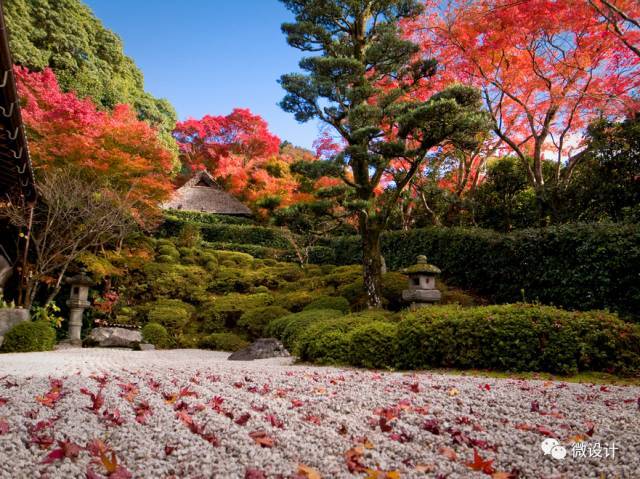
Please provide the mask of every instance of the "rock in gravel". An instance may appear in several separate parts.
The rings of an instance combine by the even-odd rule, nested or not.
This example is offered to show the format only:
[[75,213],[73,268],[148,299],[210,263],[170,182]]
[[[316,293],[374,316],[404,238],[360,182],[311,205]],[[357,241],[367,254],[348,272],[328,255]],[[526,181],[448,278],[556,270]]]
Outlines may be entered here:
[[145,343],[141,343],[138,348],[142,351],[151,351],[155,350],[155,346],[152,344]]
[[229,356],[228,360],[236,360],[245,361],[259,359],[265,359],[275,357],[289,357],[290,355],[281,342],[274,338],[261,338],[245,348],[235,352]]
[[134,348],[138,348],[142,340],[142,336],[140,330],[131,329],[116,327],[99,327],[93,329],[88,337],[83,341],[83,346],[96,347],[111,347]]

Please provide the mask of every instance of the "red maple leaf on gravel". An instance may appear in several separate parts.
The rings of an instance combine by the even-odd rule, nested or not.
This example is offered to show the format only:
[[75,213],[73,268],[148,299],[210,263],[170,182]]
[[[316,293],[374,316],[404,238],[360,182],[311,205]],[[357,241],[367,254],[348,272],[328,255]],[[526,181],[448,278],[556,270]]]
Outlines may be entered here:
[[244,413],[246,414],[242,414],[239,418],[234,421],[235,423],[241,426],[244,426],[248,421],[251,417],[252,416],[248,413]]
[[88,408],[92,411],[97,414],[103,405],[104,403],[104,398],[102,394],[102,386],[97,393],[94,393],[89,390],[85,388],[81,388],[80,391],[81,393],[90,397],[93,404]]
[[494,474],[495,470],[492,465],[494,459],[488,459],[486,460],[482,458],[474,447],[474,458],[473,462],[467,463],[467,466],[472,469],[483,472],[485,474],[489,475]]
[[58,448],[50,452],[41,462],[44,464],[49,464],[54,462],[58,460],[62,460],[65,458],[74,459],[78,457],[80,453],[83,448],[77,444],[70,441],[62,441],[58,440]]
[[8,399],[3,397],[0,397],[0,406],[4,406],[8,401]]
[[269,448],[273,447],[275,440],[265,432],[267,431],[259,430],[249,433],[249,436],[254,440],[256,444],[260,445],[262,447]]
[[63,384],[61,380],[57,379],[50,379],[50,387],[49,391],[42,396],[36,396],[36,401],[47,407],[51,408],[55,407],[55,404],[63,397],[62,386]]
[[7,421],[5,420],[0,420],[0,435],[7,434],[9,431],[9,425]]
[[140,424],[145,424],[149,416],[153,415],[153,412],[147,400],[144,400],[139,402],[137,406],[134,409],[136,416],[136,421]]
[[245,474],[244,479],[266,479],[266,477],[265,473],[257,469],[250,468],[245,471]]

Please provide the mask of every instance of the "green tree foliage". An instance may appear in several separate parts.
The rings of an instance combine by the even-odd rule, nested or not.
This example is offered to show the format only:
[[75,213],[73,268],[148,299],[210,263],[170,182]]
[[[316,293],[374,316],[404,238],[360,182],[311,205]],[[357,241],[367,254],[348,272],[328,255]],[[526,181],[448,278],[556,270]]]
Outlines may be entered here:
[[42,70],[48,67],[54,71],[64,91],[74,91],[81,97],[91,97],[97,104],[109,109],[121,103],[127,103],[134,107],[140,119],[148,122],[162,133],[163,140],[177,155],[177,148],[171,134],[176,122],[176,112],[167,100],[155,98],[144,90],[143,75],[132,59],[124,54],[122,41],[115,33],[105,28],[100,20],[96,18],[91,10],[79,0],[6,0],[4,4],[7,25],[10,35],[10,45],[14,62],[31,70]]
[[[436,71],[436,61],[418,56],[419,46],[402,38],[398,28],[399,22],[415,18],[424,10],[418,0],[283,0],[284,5],[295,15],[295,23],[284,23],[282,28],[290,45],[304,52],[317,53],[299,62],[304,73],[283,74],[280,81],[287,93],[281,103],[282,108],[303,122],[316,118],[333,128],[346,147],[325,164],[347,184],[352,197],[346,207],[358,215],[359,228],[363,242],[364,281],[370,307],[381,306],[381,279],[380,234],[386,229],[391,210],[404,189],[418,170],[423,166],[432,150],[446,141],[462,147],[475,145],[480,131],[486,128],[486,118],[480,111],[479,92],[456,84],[424,101],[414,95]],[[384,179],[388,185],[383,195],[378,194]]]

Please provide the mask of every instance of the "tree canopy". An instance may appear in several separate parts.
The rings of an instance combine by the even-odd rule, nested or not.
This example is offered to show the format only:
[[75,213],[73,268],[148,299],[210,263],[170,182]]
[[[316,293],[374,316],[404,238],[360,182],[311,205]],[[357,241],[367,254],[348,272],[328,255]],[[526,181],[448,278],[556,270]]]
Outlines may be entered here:
[[167,100],[155,98],[144,90],[144,76],[132,59],[124,54],[122,41],[115,33],[107,29],[80,0],[6,0],[4,4],[6,21],[10,37],[10,46],[14,62],[33,71],[41,71],[48,67],[53,70],[63,91],[74,91],[79,98],[91,97],[98,106],[111,109],[120,104],[129,104],[134,108],[138,118],[147,122],[158,129],[166,146],[177,152],[174,142],[170,134],[176,124],[176,112]]

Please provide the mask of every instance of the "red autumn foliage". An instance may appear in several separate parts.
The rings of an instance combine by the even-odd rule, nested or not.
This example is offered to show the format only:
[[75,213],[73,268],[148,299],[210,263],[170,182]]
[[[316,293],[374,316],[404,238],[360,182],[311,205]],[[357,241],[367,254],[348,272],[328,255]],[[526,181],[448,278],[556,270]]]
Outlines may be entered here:
[[49,69],[39,72],[31,72],[21,67],[16,67],[15,72],[19,94],[23,104],[22,113],[28,131],[31,154],[35,169],[64,168],[75,167],[100,179],[132,202],[134,214],[140,222],[156,212],[157,205],[168,198],[172,190],[169,173],[173,168],[172,154],[161,142],[156,131],[145,122],[138,120],[134,111],[127,105],[118,105],[111,111],[100,110],[90,99],[79,99],[74,92],[65,93],[61,90],[54,73]]

